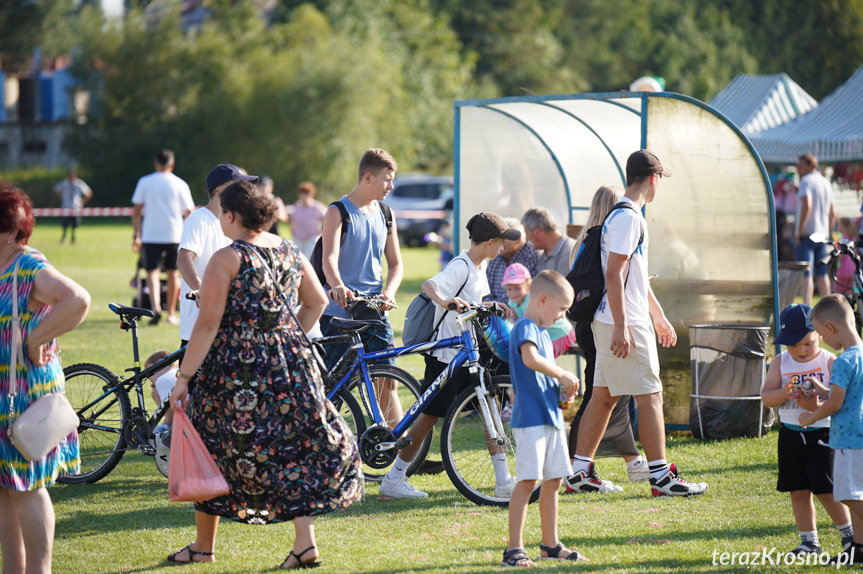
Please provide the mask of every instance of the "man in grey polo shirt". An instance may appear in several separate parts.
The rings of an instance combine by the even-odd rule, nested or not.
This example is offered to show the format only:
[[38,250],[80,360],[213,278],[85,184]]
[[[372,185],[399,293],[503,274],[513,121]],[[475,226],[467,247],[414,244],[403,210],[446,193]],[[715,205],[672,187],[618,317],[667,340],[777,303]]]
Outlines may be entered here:
[[575,240],[565,235],[557,228],[556,224],[549,211],[543,207],[536,207],[527,211],[522,217],[526,238],[536,249],[543,251],[537,263],[536,273],[549,269],[555,270],[565,276],[570,271],[572,251],[575,245]]

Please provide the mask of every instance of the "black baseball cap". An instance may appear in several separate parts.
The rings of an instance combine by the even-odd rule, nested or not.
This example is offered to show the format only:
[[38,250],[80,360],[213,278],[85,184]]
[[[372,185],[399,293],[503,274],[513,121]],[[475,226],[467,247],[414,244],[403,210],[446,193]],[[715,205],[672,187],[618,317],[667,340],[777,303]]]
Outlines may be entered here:
[[660,174],[664,177],[672,177],[672,171],[664,167],[658,157],[653,153],[646,149],[642,149],[632,153],[629,157],[626,164],[626,174],[627,178],[635,176],[647,176],[655,174]]
[[465,227],[469,231],[470,239],[476,243],[479,243],[500,237],[502,237],[507,240],[517,240],[522,236],[519,230],[512,228],[498,215],[491,213],[478,213],[469,219]]
[[207,193],[211,193],[220,186],[230,181],[248,181],[252,183],[257,183],[259,178],[253,175],[246,175],[236,166],[232,164],[219,164],[211,170],[207,177],[206,182]]
[[815,330],[811,320],[812,307],[804,304],[796,304],[788,307],[783,310],[780,315],[780,332],[774,340],[772,344],[785,345],[795,345],[801,341],[807,334]]

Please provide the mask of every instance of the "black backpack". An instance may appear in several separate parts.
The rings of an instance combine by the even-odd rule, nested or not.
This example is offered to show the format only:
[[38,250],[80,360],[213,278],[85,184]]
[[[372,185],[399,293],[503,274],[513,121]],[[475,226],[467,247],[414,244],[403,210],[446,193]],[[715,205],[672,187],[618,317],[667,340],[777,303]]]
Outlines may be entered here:
[[[626,208],[637,211],[631,203],[621,202],[614,205],[600,225],[587,229],[580,250],[572,267],[566,278],[574,290],[574,300],[567,314],[569,319],[578,323],[591,323],[605,292],[605,279],[601,263],[601,243],[602,227],[610,215],[617,209]],[[642,244],[644,237],[643,228],[636,250]]]
[[[326,284],[326,279],[322,263],[323,256],[322,237],[319,237],[314,246],[310,259],[311,264],[322,286]],[[344,241],[344,237],[351,219],[344,204],[339,200],[331,202],[330,206],[335,206],[339,209],[342,225],[341,224],[340,246]],[[393,217],[391,208],[386,204],[382,202],[378,202],[384,214],[386,225],[387,235],[391,235]]]

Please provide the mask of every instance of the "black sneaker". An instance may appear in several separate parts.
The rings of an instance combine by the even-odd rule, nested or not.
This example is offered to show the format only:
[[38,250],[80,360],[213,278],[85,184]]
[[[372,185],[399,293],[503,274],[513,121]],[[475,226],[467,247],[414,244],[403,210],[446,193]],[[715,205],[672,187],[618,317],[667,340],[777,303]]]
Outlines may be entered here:
[[821,554],[823,551],[821,546],[817,545],[807,542],[802,542],[799,546],[789,552],[792,554],[797,555]]
[[680,477],[676,470],[676,466],[673,462],[664,476],[659,479],[649,478],[653,497],[682,496],[687,496],[700,495],[706,493],[709,486],[705,483],[690,483]]
[[421,464],[415,474],[435,475],[443,472],[445,468],[442,461],[436,461],[425,459]]
[[838,568],[847,565],[859,565],[863,564],[863,545],[855,543],[849,548],[831,559],[829,564],[836,566]]

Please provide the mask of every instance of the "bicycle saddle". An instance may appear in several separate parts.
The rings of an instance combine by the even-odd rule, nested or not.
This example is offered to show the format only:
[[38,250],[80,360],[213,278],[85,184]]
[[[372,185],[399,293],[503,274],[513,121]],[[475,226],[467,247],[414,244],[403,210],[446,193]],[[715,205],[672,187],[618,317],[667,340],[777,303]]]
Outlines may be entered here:
[[151,310],[147,309],[126,306],[115,303],[110,303],[108,306],[113,312],[122,318],[127,317],[130,319],[137,319],[143,316],[153,318],[154,314]]
[[344,318],[333,317],[330,322],[330,325],[335,328],[344,333],[353,332],[361,332],[372,326],[378,326],[382,327],[386,325],[383,321],[375,320],[356,320]]

